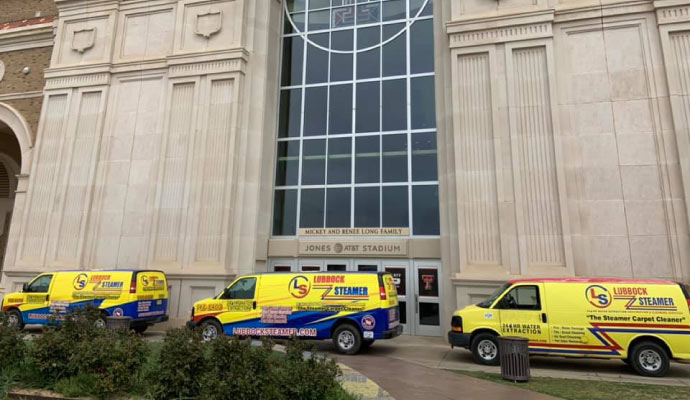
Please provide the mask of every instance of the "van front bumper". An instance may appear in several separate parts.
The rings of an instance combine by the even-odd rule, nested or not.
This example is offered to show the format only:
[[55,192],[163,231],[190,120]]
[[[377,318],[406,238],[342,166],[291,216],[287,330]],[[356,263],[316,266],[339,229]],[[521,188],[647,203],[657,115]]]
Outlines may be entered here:
[[382,332],[382,339],[390,339],[398,336],[402,334],[402,332],[403,328],[401,324],[395,327],[395,328]]
[[448,333],[448,341],[452,347],[456,347],[469,348],[470,344],[470,338],[471,338],[470,334],[460,332],[450,331]]

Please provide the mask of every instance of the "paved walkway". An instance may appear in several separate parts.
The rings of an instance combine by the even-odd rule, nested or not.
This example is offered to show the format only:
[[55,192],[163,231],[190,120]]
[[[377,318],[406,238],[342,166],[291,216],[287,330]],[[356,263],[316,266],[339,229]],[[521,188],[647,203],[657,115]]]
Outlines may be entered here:
[[[558,357],[530,357],[531,376],[622,382],[684,386],[690,386],[690,365],[672,362],[669,374],[662,378],[647,378],[639,376],[628,366],[619,360],[606,360],[578,359]],[[500,367],[492,367],[479,365],[474,362],[469,351],[457,348],[452,350],[443,337],[424,337],[403,335],[394,339],[377,341],[365,354],[370,358],[377,357],[386,357],[430,368],[500,373]],[[317,345],[322,352],[333,354],[333,348],[330,342],[321,342]]]
[[457,374],[451,372],[428,367],[387,356],[363,354],[352,356],[334,356],[339,362],[355,369],[380,385],[397,400],[442,399],[454,400],[463,399],[494,400],[547,400],[555,398],[549,396],[525,390]]

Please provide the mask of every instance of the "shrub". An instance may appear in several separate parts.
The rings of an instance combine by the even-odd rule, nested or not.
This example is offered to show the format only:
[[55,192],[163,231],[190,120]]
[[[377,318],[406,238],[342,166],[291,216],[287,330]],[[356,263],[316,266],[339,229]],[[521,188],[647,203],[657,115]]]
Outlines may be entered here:
[[204,369],[204,357],[201,336],[199,331],[182,328],[168,330],[158,357],[159,369],[144,379],[154,382],[152,396],[157,399],[181,398],[196,397],[200,391],[200,382]]
[[232,399],[277,399],[282,398],[279,388],[276,384],[276,372],[278,366],[272,352],[272,342],[265,341],[263,346],[252,347],[249,340],[240,340],[235,337],[231,339],[224,337],[212,341],[209,346],[207,365],[207,371],[202,380],[202,398],[217,400]]
[[89,340],[82,342],[79,348],[78,366],[72,366],[77,372],[77,377],[87,374],[94,375],[96,379],[91,394],[97,397],[104,397],[130,387],[135,376],[146,360],[147,347],[141,337],[131,332],[115,332],[103,330],[101,334]]
[[66,314],[58,326],[56,316],[52,317],[49,326],[45,327],[42,334],[35,341],[31,354],[36,368],[43,378],[41,387],[52,387],[59,379],[75,376],[79,373],[82,361],[80,353],[84,344],[89,343],[100,335],[105,335],[107,331],[96,326],[96,321],[100,316],[100,311],[94,307],[88,306],[75,309]]
[[[315,354],[314,346],[296,339],[292,339],[286,345],[286,355],[279,373],[279,380],[283,396],[288,399],[298,398],[304,400],[315,400],[328,398],[329,394],[339,389],[336,378],[342,373],[334,360]],[[307,357],[303,356],[306,351],[312,354]]]
[[[147,348],[141,338],[129,332],[114,332],[98,327],[96,322],[100,316],[100,310],[92,307],[82,307],[69,312],[59,324],[52,324],[45,329],[43,334],[36,339],[31,354],[35,368],[41,378],[38,386],[52,388],[70,395],[93,395],[97,397],[105,397],[128,387],[145,361]],[[83,383],[91,382],[90,386]]]
[[26,352],[26,345],[23,339],[22,333],[14,327],[8,326],[7,321],[7,316],[4,312],[0,312],[0,370],[6,370],[15,368],[19,366],[23,360]]

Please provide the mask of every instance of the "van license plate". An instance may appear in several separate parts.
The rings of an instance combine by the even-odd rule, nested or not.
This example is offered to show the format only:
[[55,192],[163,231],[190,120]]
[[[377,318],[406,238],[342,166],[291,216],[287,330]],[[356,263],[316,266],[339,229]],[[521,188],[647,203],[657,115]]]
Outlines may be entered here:
[[374,332],[368,331],[364,331],[363,333],[363,337],[366,339],[373,339],[374,337]]

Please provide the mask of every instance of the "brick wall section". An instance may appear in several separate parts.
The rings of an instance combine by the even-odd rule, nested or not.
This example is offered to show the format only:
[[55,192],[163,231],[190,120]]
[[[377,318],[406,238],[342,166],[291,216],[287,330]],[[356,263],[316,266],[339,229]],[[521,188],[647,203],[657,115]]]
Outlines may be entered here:
[[35,142],[36,138],[43,97],[36,97],[38,98],[21,99],[4,101],[4,102],[17,110],[27,121],[31,129],[32,138]]
[[[0,83],[0,94],[17,93],[32,91],[42,91],[45,84],[44,71],[49,65],[52,51],[52,47],[40,47],[42,48],[29,49],[3,53],[0,53],[0,60],[2,60],[6,69],[4,77]],[[30,73],[26,75],[22,72],[27,65],[30,69]]]
[[[44,71],[49,65],[52,51],[52,47],[37,48],[4,53],[0,53],[0,58],[6,66],[6,70],[4,78],[0,82],[0,95],[4,94],[43,91],[45,84]],[[26,119],[30,126],[34,136],[36,135],[38,123],[42,102],[42,97],[35,98],[12,100],[4,101],[18,110]],[[30,69],[30,73],[26,76],[22,71],[27,65]],[[6,0],[0,0],[1,3]]]
[[43,17],[48,16],[55,16],[58,14],[57,9],[53,0],[0,0],[0,24],[12,21],[17,21],[34,18],[39,16]]

